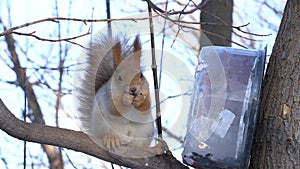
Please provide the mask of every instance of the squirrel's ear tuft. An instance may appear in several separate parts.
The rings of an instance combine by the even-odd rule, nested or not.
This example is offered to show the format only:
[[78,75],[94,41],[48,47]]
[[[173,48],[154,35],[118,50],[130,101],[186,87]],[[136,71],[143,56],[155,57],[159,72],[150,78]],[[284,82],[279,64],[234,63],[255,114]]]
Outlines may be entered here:
[[122,51],[121,47],[121,43],[119,41],[117,44],[112,47],[112,53],[115,64],[117,67],[121,62],[122,61],[121,54],[121,49]]
[[139,62],[140,62],[141,55],[142,45],[141,44],[139,35],[137,35],[134,42],[133,47],[134,45],[134,52],[138,63]]

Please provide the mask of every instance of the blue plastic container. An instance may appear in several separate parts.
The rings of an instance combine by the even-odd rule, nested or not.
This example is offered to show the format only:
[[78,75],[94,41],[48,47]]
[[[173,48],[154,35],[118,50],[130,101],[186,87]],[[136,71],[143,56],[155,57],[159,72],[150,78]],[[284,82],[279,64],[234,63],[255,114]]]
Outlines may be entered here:
[[195,82],[193,96],[192,94],[188,122],[188,129],[184,144],[184,150],[182,154],[184,162],[196,168],[231,169],[244,169],[248,167],[252,142],[255,130],[256,120],[260,99],[260,94],[264,71],[266,52],[265,50],[255,50],[237,49],[229,47],[223,47],[211,46],[209,47],[204,47],[201,52],[195,74]]

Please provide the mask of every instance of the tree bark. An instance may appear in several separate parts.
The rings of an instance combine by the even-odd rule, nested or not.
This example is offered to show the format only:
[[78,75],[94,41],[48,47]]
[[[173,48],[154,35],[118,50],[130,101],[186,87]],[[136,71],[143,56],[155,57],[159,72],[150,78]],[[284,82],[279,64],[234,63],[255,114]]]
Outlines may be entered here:
[[24,122],[18,119],[11,113],[0,99],[0,129],[4,131],[11,136],[22,140],[44,144],[46,144],[63,147],[88,154],[101,159],[107,161],[123,166],[134,168],[165,169],[187,169],[187,167],[176,160],[176,158],[169,154],[164,154],[140,159],[124,157],[113,154],[104,150],[99,146],[91,140],[89,136],[82,132],[75,131],[42,125],[41,124],[29,123]]
[[250,164],[250,168],[257,169],[257,168],[264,169],[281,169],[300,169],[300,14],[300,0],[288,0],[273,50],[263,85],[261,106],[254,140],[252,150],[252,158]]
[[[203,22],[218,24],[221,24],[219,25],[203,24],[201,24],[201,29],[205,31],[206,32],[205,34],[212,44],[213,45],[224,46],[231,46],[231,37],[232,31],[230,27],[223,26],[219,26],[222,25],[232,25],[233,0],[207,0],[206,4],[205,4],[201,10],[200,21]],[[201,47],[206,46],[211,44],[207,43],[205,37],[204,39],[201,35],[201,39],[200,43]]]

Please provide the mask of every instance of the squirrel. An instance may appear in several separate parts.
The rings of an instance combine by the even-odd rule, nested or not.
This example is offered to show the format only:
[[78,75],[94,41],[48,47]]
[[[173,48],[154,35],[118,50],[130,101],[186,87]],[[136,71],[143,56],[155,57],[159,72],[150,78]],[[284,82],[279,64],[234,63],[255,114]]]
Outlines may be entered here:
[[136,36],[133,44],[129,44],[129,39],[124,37],[110,38],[104,34],[100,34],[89,43],[85,53],[85,58],[84,74],[81,78],[81,83],[79,87],[79,119],[84,130],[88,134],[93,138],[98,139],[103,148],[108,150],[117,148],[123,145],[131,143],[136,146],[143,147],[149,146],[154,136],[154,126],[151,111],[151,105],[149,89],[149,85],[146,79],[143,75],[140,64],[141,64],[142,47],[139,35]]

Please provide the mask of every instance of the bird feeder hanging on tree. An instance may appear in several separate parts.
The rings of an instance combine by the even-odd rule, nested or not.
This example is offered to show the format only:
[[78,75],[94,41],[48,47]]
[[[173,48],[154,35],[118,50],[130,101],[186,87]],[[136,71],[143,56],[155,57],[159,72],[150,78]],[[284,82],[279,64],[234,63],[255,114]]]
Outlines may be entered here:
[[199,168],[214,168],[218,169],[233,168],[242,169],[247,168],[249,162],[251,146],[254,134],[257,114],[260,98],[260,94],[264,70],[266,50],[256,50],[236,49],[229,47],[223,47],[211,46],[209,47],[204,47],[201,52],[195,74],[195,79],[194,92],[191,98],[191,104],[187,126],[188,129],[184,144],[183,161],[189,165]]

